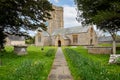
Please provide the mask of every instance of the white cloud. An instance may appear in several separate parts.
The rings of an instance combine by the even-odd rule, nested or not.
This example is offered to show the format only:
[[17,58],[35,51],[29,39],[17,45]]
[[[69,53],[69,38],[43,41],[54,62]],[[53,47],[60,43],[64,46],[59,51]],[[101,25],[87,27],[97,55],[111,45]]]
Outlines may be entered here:
[[57,3],[60,1],[58,0],[53,0]]
[[75,8],[75,7],[67,5],[62,6],[64,7],[64,27],[69,27],[80,26],[81,24],[82,23],[78,23],[76,19],[77,12]]

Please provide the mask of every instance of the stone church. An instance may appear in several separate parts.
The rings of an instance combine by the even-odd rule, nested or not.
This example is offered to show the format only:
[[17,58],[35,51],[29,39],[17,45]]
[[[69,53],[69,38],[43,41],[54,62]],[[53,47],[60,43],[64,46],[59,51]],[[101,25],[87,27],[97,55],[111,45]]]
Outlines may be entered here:
[[85,27],[81,26],[66,28],[64,28],[63,12],[63,8],[62,7],[54,6],[52,7],[55,9],[52,13],[51,11],[51,15],[52,19],[47,21],[45,24],[47,25],[48,29],[47,31],[42,30],[38,31],[37,32],[36,36],[35,37],[35,45],[38,46],[50,46],[48,45],[57,46],[71,46],[86,45],[86,46],[89,45],[96,45],[97,43],[97,37],[96,33],[93,28],[92,26],[83,26]]

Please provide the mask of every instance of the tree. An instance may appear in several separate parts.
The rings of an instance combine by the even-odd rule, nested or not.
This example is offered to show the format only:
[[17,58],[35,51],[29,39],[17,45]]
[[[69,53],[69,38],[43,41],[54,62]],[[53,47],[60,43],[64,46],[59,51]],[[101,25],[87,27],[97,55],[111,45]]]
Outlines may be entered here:
[[83,24],[94,24],[98,26],[96,27],[104,31],[108,31],[111,35],[113,39],[113,54],[117,53],[116,52],[116,45],[115,43],[116,39],[116,35],[117,33],[120,29],[120,0],[74,0],[76,4],[78,9],[78,13],[77,20],[82,21]]
[[0,39],[4,39],[2,40],[0,40],[0,45],[1,43],[0,48],[0,52],[2,48],[3,50],[4,48],[4,44],[2,43],[5,43],[5,38],[6,36],[3,32],[3,30],[0,26]]
[[46,21],[46,20],[51,19],[50,15],[51,16],[49,12],[52,11],[53,11],[52,4],[47,0],[0,0],[0,28],[1,34],[0,34],[1,36],[0,37],[0,48],[4,48],[5,47],[1,47],[2,46],[4,46],[4,41],[5,37],[4,33],[12,34],[23,35],[23,31],[21,29],[27,30],[31,30],[36,29],[39,27],[44,28],[42,29],[46,29],[47,28],[43,27],[40,26],[44,24],[40,24]]
[[33,36],[28,36],[30,37],[26,37],[25,42],[27,44],[34,44],[35,40],[35,36],[31,37]]

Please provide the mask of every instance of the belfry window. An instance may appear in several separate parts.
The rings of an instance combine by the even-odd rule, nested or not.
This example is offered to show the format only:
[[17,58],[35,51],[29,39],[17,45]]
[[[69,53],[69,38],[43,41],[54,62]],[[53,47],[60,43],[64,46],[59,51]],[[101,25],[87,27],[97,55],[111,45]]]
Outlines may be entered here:
[[73,43],[78,43],[78,35],[73,35]]

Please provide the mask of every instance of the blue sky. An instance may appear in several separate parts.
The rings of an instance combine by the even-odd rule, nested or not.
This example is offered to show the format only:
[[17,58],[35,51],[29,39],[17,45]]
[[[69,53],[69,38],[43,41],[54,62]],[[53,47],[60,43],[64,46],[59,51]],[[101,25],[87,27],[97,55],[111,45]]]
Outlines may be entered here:
[[76,17],[77,13],[76,8],[74,2],[74,0],[49,0],[52,4],[58,6],[62,6],[64,10],[64,14],[63,12],[64,16],[64,27],[66,28],[67,27],[71,27],[80,26],[81,24],[76,21]]
[[50,2],[56,5],[61,6],[66,5],[73,6],[74,4],[74,0],[49,0]]

